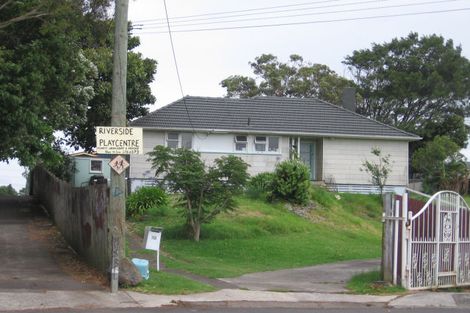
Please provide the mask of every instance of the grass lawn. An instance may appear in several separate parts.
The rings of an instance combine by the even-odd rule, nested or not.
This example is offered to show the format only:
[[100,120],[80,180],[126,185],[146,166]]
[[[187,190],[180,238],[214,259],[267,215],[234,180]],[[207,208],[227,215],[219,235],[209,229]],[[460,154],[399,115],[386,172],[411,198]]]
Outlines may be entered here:
[[242,196],[237,199],[238,207],[235,211],[219,215],[211,224],[203,225],[200,242],[194,242],[186,238],[183,226],[184,221],[175,209],[153,210],[142,221],[134,221],[129,225],[142,237],[144,226],[164,226],[162,241],[162,261],[170,268],[182,269],[208,277],[233,277],[246,273],[304,266],[355,259],[374,258],[380,256],[381,232],[381,202],[378,196],[342,194],[340,199],[336,199],[335,195],[320,188],[315,188],[314,198],[318,205],[309,214],[308,218],[303,218],[289,211],[284,204],[272,204]]
[[176,275],[168,273],[162,272],[158,272],[155,270],[151,270],[150,273],[149,279],[145,280],[136,287],[129,289],[135,291],[147,293],[152,293],[169,295],[174,294],[189,294],[197,292],[207,292],[216,290],[211,286],[204,284]]

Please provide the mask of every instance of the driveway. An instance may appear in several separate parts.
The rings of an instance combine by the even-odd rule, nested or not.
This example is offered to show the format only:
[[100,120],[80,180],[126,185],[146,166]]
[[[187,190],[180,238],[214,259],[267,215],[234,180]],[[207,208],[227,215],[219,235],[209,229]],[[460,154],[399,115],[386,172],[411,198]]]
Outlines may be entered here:
[[[25,290],[98,290],[103,289],[99,285],[89,281],[84,275],[79,276],[77,268],[82,268],[71,250],[62,242],[57,241],[60,235],[45,214],[38,208],[34,206],[29,198],[15,197],[0,197],[0,291]],[[68,271],[67,266],[74,267]]]
[[248,290],[271,291],[315,292],[328,293],[343,293],[348,292],[345,285],[350,278],[356,274],[367,271],[378,270],[380,265],[380,259],[366,260],[351,261],[313,266],[307,267],[266,272],[246,274],[236,278],[226,278],[220,279],[226,282]]

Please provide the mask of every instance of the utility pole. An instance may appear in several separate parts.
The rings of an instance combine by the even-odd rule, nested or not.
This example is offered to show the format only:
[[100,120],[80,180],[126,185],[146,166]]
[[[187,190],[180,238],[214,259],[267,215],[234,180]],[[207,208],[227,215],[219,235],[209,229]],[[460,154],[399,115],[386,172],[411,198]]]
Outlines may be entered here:
[[[112,94],[112,109],[111,126],[126,127],[126,102],[127,55],[128,37],[128,0],[115,0],[115,35],[113,59]],[[119,174],[112,170],[111,173],[110,196],[110,211],[109,218],[110,222],[111,240],[111,249],[112,264],[111,273],[111,292],[117,292],[118,286],[119,263],[125,256],[124,252],[125,240],[125,179],[123,174]]]

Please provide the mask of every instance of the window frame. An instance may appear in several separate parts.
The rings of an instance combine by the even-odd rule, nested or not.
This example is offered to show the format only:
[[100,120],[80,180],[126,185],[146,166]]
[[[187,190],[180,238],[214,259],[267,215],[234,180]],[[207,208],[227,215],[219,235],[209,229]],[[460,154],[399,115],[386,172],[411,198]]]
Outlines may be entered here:
[[[183,135],[185,134],[189,134],[191,137],[191,147],[186,149],[192,149],[193,147],[193,135],[192,133],[188,133],[173,131],[169,131],[171,132],[166,132],[165,145],[167,147],[174,149],[182,148],[183,142]],[[178,138],[176,139],[170,139],[169,136],[171,134],[177,134]],[[176,142],[176,147],[171,147],[169,146],[169,142]]]
[[[103,160],[99,159],[90,159],[89,166],[89,173],[98,173],[102,174],[103,172]],[[93,170],[92,163],[94,162],[99,162],[100,164],[100,170]]]
[[[260,153],[267,152],[268,142],[268,136],[262,135],[263,136],[259,136],[255,135],[254,138],[254,151]],[[259,145],[264,145],[264,149],[262,150],[258,150],[257,146]],[[258,140],[258,138],[264,138],[264,140]]]
[[[277,154],[281,153],[280,148],[280,144],[281,138],[282,137],[278,136],[260,135],[256,135],[254,136],[253,145],[254,151],[255,153],[266,154]],[[275,150],[270,150],[270,146],[272,138],[277,138],[277,149]],[[264,150],[259,150],[257,149],[257,145],[264,145]],[[263,137],[267,139],[264,141],[258,140],[257,141],[258,137]]]
[[[234,137],[234,148],[235,152],[246,153],[248,152],[248,135],[239,135],[235,134]],[[237,148],[237,144],[244,144],[245,146],[244,150],[238,150]],[[238,136],[239,137],[245,137],[245,140],[239,140]]]
[[[280,147],[281,137],[279,136],[267,136],[267,143],[266,152],[269,153],[280,153]],[[271,138],[276,138],[277,140],[277,149],[275,150],[270,150]]]

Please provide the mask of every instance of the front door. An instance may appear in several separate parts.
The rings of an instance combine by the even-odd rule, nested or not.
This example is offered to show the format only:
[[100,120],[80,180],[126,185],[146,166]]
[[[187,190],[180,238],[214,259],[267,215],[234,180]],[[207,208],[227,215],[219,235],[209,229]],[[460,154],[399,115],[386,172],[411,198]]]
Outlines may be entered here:
[[316,164],[315,160],[316,150],[316,146],[315,142],[305,142],[301,141],[300,148],[300,159],[309,167],[310,175],[310,180],[315,180],[316,178]]

